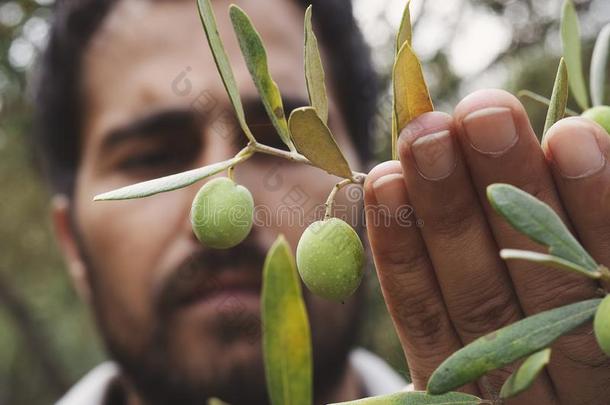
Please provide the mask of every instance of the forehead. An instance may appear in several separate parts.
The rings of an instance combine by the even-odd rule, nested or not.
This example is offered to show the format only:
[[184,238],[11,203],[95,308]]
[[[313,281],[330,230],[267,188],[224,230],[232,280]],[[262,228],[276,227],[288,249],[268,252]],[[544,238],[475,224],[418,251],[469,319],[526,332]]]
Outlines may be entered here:
[[[205,91],[226,98],[198,16],[195,1],[179,0],[120,0],[94,37],[84,56],[83,67],[83,86],[85,105],[85,134],[98,133],[113,125],[120,125],[136,116],[145,114],[147,110],[192,102],[198,93]],[[228,17],[228,6],[235,2],[248,13],[266,45],[271,74],[285,94],[300,95],[306,89],[302,71],[303,10],[295,0],[246,0],[236,1],[212,0],[220,32],[242,94],[255,92]],[[177,94],[174,81],[181,79],[181,86],[190,85],[193,93],[186,98],[184,92]]]

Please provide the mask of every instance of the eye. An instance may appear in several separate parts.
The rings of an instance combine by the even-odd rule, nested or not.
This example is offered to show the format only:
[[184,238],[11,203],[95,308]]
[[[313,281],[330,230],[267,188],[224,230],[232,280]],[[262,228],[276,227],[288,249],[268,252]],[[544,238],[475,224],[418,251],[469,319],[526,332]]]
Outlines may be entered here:
[[145,168],[161,167],[165,165],[171,164],[176,162],[175,158],[172,153],[167,153],[169,152],[160,150],[153,152],[135,154],[125,159],[118,165],[121,170],[127,171]]

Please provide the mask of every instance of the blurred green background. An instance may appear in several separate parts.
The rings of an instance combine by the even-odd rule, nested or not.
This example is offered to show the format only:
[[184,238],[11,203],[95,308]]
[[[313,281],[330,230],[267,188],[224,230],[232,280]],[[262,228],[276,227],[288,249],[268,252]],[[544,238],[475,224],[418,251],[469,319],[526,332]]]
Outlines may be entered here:
[[[0,381],[0,405],[45,404],[52,402],[89,369],[105,358],[88,312],[72,290],[51,231],[48,213],[49,203],[45,189],[32,167],[25,137],[31,129],[31,110],[27,84],[37,56],[45,44],[53,0],[0,1]],[[544,95],[550,94],[560,51],[558,24],[561,0],[413,0],[414,47],[423,60],[433,99],[438,109],[449,112],[459,99],[473,90],[488,87],[501,87],[513,92],[526,88]],[[354,11],[367,40],[373,48],[374,60],[386,85],[393,52],[393,38],[405,0],[354,0]],[[369,285],[371,303],[368,307],[361,343],[387,359],[402,375],[409,376],[402,354],[375,280],[372,276]],[[587,68],[593,40],[603,24],[610,20],[610,2],[606,0],[575,1],[580,17],[585,45],[583,58]],[[387,91],[380,101],[377,153],[380,160],[388,157],[388,122],[390,103]],[[537,134],[542,130],[545,108],[526,101]]]

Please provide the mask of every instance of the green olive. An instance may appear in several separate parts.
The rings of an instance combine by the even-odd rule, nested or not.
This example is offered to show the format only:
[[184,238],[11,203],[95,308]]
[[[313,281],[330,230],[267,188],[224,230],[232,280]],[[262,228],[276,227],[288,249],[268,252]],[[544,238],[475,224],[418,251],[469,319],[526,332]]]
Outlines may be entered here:
[[196,236],[204,245],[218,249],[226,249],[237,245],[247,237],[252,227],[254,206],[253,197],[247,188],[237,184],[229,178],[217,178],[206,183],[198,192],[193,201],[191,209],[191,225]]
[[594,320],[594,332],[598,343],[603,352],[610,356],[610,295],[607,295],[602,301],[596,312]]
[[299,241],[296,252],[297,267],[302,279],[308,288],[315,294],[331,300],[342,301],[353,293],[359,285],[363,276],[364,248],[357,234],[352,227],[342,220],[335,218],[331,218],[326,220],[313,222],[305,231]]
[[606,132],[610,134],[610,106],[597,106],[587,110],[582,113],[582,116],[590,119],[594,121],[604,128]]

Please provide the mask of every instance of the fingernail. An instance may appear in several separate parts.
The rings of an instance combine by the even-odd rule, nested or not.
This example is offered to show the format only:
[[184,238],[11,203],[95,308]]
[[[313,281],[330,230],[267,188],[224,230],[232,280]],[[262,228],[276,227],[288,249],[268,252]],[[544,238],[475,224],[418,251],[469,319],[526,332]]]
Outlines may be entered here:
[[395,173],[386,175],[376,180],[373,184],[373,189],[378,205],[390,214],[390,216],[394,216],[407,202],[407,193],[402,174]]
[[472,147],[480,153],[497,156],[504,154],[516,144],[518,140],[518,136],[511,109],[504,107],[491,107],[470,113],[463,121],[464,128],[469,141]]
[[447,130],[423,136],[414,141],[411,146],[411,150],[413,154],[416,166],[421,176],[429,180],[440,180],[449,176],[454,170],[456,166],[456,160],[454,147],[450,132]]
[[598,143],[594,134],[590,129],[582,128],[576,133],[564,131],[559,131],[549,138],[548,145],[553,159],[559,170],[562,175],[567,178],[583,178],[591,175],[599,171],[605,164],[605,158],[599,147]]

